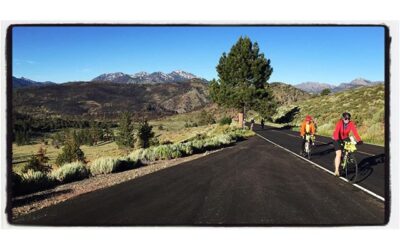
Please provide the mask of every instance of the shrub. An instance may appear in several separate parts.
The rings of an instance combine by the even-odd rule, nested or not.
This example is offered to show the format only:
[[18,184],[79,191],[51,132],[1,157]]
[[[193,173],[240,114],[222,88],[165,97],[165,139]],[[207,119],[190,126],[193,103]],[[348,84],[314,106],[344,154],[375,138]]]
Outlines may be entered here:
[[212,114],[208,113],[204,110],[199,114],[198,121],[199,119],[199,125],[201,126],[210,124],[214,124],[215,122],[215,120]]
[[96,175],[114,173],[112,172],[117,172],[117,169],[119,165],[121,162],[119,159],[110,157],[102,157],[97,159],[90,165],[90,169],[91,175],[96,176]]
[[81,180],[86,178],[89,177],[89,172],[82,162],[75,162],[67,164],[66,164],[51,173],[52,176],[57,180],[62,183],[66,183]]
[[194,152],[199,153],[205,151],[204,149],[205,141],[204,139],[196,139],[194,140],[189,142],[189,145],[193,148]]
[[222,134],[224,135],[220,135],[216,136],[216,140],[223,145],[229,145],[233,143],[235,141],[231,135],[232,134]]
[[13,171],[12,170],[11,177],[11,190],[15,191],[13,192],[17,191],[17,189],[21,186],[22,178],[21,176]]
[[190,121],[188,122],[186,121],[184,125],[185,128],[196,127],[199,125],[195,122]]
[[232,120],[232,118],[230,117],[224,117],[220,119],[219,122],[220,125],[227,125],[231,124]]
[[188,156],[193,154],[193,150],[194,151],[192,146],[190,142],[185,142],[187,143],[182,143],[176,144],[178,148],[178,149],[183,155]]
[[209,138],[205,140],[204,147],[206,150],[210,150],[218,148],[221,146],[221,142],[219,141],[217,137],[211,137],[213,138]]
[[15,185],[15,193],[18,194],[24,194],[31,193],[42,190],[50,188],[58,184],[57,183],[57,182],[52,176],[40,171],[34,171],[30,169],[26,173],[22,173],[20,177],[21,178],[18,178],[14,177],[14,180],[20,179],[14,183]]
[[164,160],[178,158],[182,156],[182,154],[181,152],[176,144],[171,144],[173,145],[162,145],[154,148],[153,151],[154,160]]
[[132,161],[137,161],[141,159],[142,157],[142,155],[144,151],[144,149],[139,149],[135,150],[128,155],[127,158],[128,159]]

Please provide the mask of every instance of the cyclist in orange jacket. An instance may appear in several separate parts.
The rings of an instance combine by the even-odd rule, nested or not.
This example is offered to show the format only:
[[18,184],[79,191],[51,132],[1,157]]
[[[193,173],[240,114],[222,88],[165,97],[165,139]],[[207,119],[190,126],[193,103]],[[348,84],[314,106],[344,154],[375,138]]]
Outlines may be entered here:
[[334,164],[335,164],[335,176],[339,176],[339,168],[343,146],[343,141],[349,139],[349,132],[353,132],[354,135],[358,144],[362,144],[363,142],[360,137],[357,130],[356,126],[354,122],[350,120],[351,118],[351,114],[345,111],[342,115],[342,119],[339,120],[336,125],[332,138],[334,141],[333,143],[336,153]]
[[312,117],[309,115],[307,115],[301,125],[300,130],[300,136],[303,138],[301,148],[300,155],[304,155],[304,148],[306,140],[306,134],[310,134],[312,139],[312,144],[314,145],[315,126]]

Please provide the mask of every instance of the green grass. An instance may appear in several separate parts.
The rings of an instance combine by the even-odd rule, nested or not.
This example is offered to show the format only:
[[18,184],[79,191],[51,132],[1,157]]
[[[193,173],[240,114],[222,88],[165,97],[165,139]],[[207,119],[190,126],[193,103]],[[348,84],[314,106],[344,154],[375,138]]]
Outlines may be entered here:
[[[118,148],[115,142],[107,142],[94,146],[90,146],[82,145],[80,148],[84,153],[87,161],[90,162],[100,157],[105,156],[115,157],[124,155],[124,151]],[[41,145],[41,143],[37,141],[29,145],[18,146],[15,144],[12,145],[13,157],[13,161],[25,161],[29,159],[31,155],[36,154]],[[58,154],[62,152],[62,146],[58,149],[53,146],[49,144],[45,146],[46,150],[46,154],[49,158],[49,164],[55,167],[55,162]],[[23,163],[13,164],[14,171],[19,172],[26,163],[27,162],[21,162]]]
[[[215,124],[193,127],[185,127],[185,123],[189,121],[196,123],[199,122],[201,110],[188,113],[165,117],[161,119],[153,120],[149,121],[149,124],[153,126],[153,130],[157,139],[161,144],[168,143],[172,143],[173,144],[186,141],[199,135],[206,135],[212,133],[217,133],[216,129],[220,129],[221,125]],[[84,152],[86,160],[89,165],[98,158],[105,157],[120,158],[127,154],[126,149],[120,149],[115,142],[102,142],[98,145],[92,146],[83,145],[79,148]],[[27,161],[34,153],[35,155],[41,145],[40,138],[29,145],[18,146],[13,144],[12,149],[14,162]],[[44,136],[49,143],[45,147],[47,152],[46,154],[49,158],[49,164],[55,169],[55,162],[58,154],[62,152],[61,148],[58,149],[51,145],[51,138],[53,134],[49,133]],[[219,108],[214,105],[205,108],[206,111],[214,116],[216,121],[226,116],[233,117],[236,113],[232,110]],[[13,170],[16,172],[21,172],[22,167],[27,163],[23,162],[17,164],[13,164]],[[234,127],[235,123],[233,120],[232,124]],[[115,135],[118,131],[114,131]]]

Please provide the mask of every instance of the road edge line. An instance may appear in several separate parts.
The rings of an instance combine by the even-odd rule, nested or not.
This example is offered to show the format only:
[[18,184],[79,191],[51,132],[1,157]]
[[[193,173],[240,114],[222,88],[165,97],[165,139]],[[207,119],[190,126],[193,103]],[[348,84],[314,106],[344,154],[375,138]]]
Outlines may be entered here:
[[[363,154],[371,156],[375,156],[375,154],[373,154],[366,152],[358,150],[357,151],[357,152]],[[299,137],[291,134],[290,134],[280,131],[275,131],[273,132],[277,132],[293,137],[297,138]],[[324,143],[324,144],[327,142],[318,141],[320,140],[314,140],[317,142]],[[317,135],[320,136],[322,135]]]
[[[280,148],[290,153],[303,160],[307,161],[307,162],[312,164],[322,170],[332,175],[334,175],[335,174],[331,171],[314,162],[311,161],[303,157],[284,147],[262,136],[256,133],[256,135],[263,139]],[[350,183],[348,180],[342,177],[338,178],[346,182],[363,191],[377,198],[382,201],[385,201],[385,199],[377,194],[357,184]]]

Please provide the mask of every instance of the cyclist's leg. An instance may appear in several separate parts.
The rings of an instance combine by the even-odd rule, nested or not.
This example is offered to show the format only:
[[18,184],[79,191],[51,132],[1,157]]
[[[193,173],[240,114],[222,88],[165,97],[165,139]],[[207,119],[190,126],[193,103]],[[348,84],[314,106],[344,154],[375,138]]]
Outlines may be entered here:
[[339,168],[341,157],[341,152],[342,154],[341,150],[336,150],[335,163],[334,161],[335,167],[335,175],[338,176],[339,176]]
[[301,144],[301,148],[300,155],[303,155],[304,153],[305,148],[305,144],[306,140],[305,141],[305,136],[303,136],[302,139]]
[[334,141],[333,146],[334,144],[335,150],[335,158],[334,162],[335,170],[335,176],[339,176],[339,167],[341,158],[342,150],[341,152],[340,142],[338,141]]

